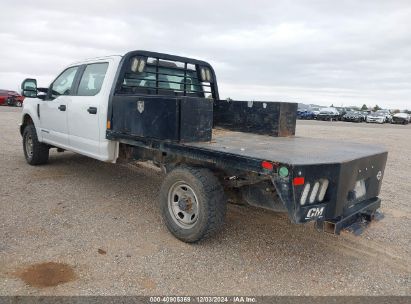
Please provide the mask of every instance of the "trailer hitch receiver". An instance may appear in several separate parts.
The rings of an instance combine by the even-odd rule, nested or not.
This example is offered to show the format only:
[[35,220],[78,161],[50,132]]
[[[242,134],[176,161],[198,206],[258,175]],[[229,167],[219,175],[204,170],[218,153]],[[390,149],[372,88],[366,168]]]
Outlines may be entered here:
[[342,230],[345,230],[351,232],[356,235],[360,235],[365,229],[372,221],[378,221],[384,218],[384,216],[381,212],[377,210],[380,206],[381,201],[378,197],[371,202],[369,202],[363,206],[363,207],[347,216],[331,220],[317,220],[316,225],[317,229],[327,233],[339,235]]

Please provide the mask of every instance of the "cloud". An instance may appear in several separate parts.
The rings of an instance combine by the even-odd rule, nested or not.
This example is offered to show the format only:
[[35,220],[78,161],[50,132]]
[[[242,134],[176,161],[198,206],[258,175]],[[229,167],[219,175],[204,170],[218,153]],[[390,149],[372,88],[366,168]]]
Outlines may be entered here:
[[154,1],[70,1],[69,5],[50,0],[26,1],[3,1],[0,23],[0,37],[2,44],[0,51],[0,88],[17,89],[22,79],[35,76],[41,85],[47,85],[64,67],[72,62],[85,58],[111,54],[122,54],[129,50],[144,49],[194,57],[208,61],[216,68],[221,96],[234,98],[294,101],[311,103],[352,105],[365,103],[371,105],[377,104],[390,108],[411,108],[411,35],[409,35],[411,8],[408,1],[265,1],[188,1],[182,0]]

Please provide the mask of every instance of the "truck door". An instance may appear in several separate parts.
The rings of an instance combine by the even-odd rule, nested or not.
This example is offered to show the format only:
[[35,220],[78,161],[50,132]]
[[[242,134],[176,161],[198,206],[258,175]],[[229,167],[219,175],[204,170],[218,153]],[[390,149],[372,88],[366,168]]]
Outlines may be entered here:
[[78,152],[92,157],[99,158],[100,154],[100,146],[101,142],[100,135],[100,120],[105,122],[107,113],[104,108],[107,104],[107,97],[102,96],[101,91],[105,77],[109,65],[108,61],[88,64],[82,67],[80,74],[82,74],[78,85],[77,93],[72,97],[70,109],[68,116],[69,141],[72,148]]
[[40,105],[40,123],[43,140],[48,143],[61,147],[66,147],[69,145],[68,134],[67,113],[69,110],[72,97],[72,91],[74,80],[78,71],[79,67],[75,66],[76,67],[71,67],[63,71],[55,80],[51,85],[46,100],[42,101]]

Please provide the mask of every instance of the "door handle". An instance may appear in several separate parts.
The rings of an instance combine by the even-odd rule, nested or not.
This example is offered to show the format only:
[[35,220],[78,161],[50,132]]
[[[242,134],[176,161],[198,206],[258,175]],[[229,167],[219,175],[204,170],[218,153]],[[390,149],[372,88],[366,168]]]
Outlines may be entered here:
[[90,107],[86,110],[91,114],[96,114],[97,112],[97,108],[95,107]]
[[66,105],[61,105],[57,108],[61,111],[66,111]]

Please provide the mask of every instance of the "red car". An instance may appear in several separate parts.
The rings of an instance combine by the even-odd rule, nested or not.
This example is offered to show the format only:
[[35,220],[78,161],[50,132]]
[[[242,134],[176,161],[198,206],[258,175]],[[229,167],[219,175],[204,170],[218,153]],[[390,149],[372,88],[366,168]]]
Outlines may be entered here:
[[6,105],[13,106],[22,107],[23,103],[24,97],[22,96],[18,93],[14,91],[6,90],[0,90],[0,105]]

